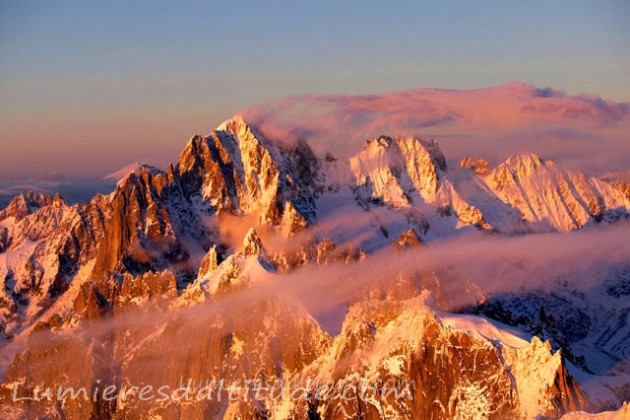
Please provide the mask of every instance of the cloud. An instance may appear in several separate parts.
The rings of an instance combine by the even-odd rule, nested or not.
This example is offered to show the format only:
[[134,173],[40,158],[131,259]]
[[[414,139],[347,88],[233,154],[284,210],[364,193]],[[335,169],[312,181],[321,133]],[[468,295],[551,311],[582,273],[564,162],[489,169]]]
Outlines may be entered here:
[[[364,140],[384,134],[432,137],[438,139],[448,159],[455,161],[466,155],[471,155],[502,160],[509,154],[526,150],[538,153],[543,157],[562,161],[563,154],[572,155],[566,161],[573,161],[577,155],[586,164],[595,157],[605,157],[600,165],[611,165],[620,170],[623,163],[618,157],[620,153],[630,154],[630,143],[627,136],[630,120],[629,104],[611,102],[594,95],[570,95],[548,88],[541,89],[525,83],[509,83],[502,86],[470,90],[422,89],[372,95],[304,95],[288,97],[276,102],[261,104],[243,110],[240,115],[266,136],[275,140],[289,142],[302,138],[307,140],[318,153],[330,152],[337,156],[346,157],[359,151]],[[588,167],[594,172],[610,168]]]

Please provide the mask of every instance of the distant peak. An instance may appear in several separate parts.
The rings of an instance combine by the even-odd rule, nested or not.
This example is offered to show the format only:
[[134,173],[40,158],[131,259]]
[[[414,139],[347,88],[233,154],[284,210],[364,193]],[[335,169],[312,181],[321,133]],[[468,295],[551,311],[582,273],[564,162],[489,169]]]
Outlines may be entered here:
[[153,175],[162,174],[163,172],[162,170],[154,166],[147,164],[141,164],[136,168],[129,172],[125,177],[126,178],[134,176],[139,176],[146,173],[147,174]]
[[406,141],[413,142],[420,144],[423,148],[428,149],[439,149],[439,145],[435,140],[411,136],[396,136],[395,139],[389,136],[382,135],[378,137],[373,139],[369,139],[365,141],[364,146],[366,149],[371,147],[378,148],[388,148],[394,145],[394,144]]
[[445,172],[447,171],[446,160],[437,142],[431,139],[426,139],[413,136],[398,136],[394,138],[382,135],[374,139],[367,140],[364,145],[364,150],[357,156],[361,156],[369,158],[385,154],[394,160],[389,163],[402,163],[398,159],[405,161],[416,158],[420,155],[425,155],[429,157],[431,164]]
[[20,193],[15,196],[28,202],[28,203],[36,205],[41,207],[50,203],[53,199],[52,195],[48,193],[32,189],[26,189]]
[[135,161],[115,171],[108,174],[103,177],[104,180],[110,180],[119,181],[133,171],[138,169],[141,165],[141,162]]

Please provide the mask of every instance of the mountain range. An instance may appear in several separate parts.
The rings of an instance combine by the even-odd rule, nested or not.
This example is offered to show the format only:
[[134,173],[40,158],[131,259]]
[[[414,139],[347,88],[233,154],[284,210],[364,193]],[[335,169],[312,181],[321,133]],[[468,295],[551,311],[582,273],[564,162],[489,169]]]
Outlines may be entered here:
[[[176,163],[164,169],[134,163],[126,174],[112,174],[118,181],[114,192],[70,205],[60,196],[29,190],[16,194],[0,212],[0,335],[2,345],[0,407],[3,418],[427,418],[561,418],[615,409],[618,416],[630,415],[630,265],[624,245],[591,262],[576,243],[593,240],[592,246],[629,233],[630,203],[627,175],[614,172],[598,179],[530,153],[516,154],[493,166],[482,156],[466,157],[450,168],[438,142],[427,138],[388,135],[366,140],[361,152],[349,157],[315,153],[307,141],[278,142],[265,136],[237,114],[206,136],[196,135],[187,142]],[[204,381],[213,378],[304,384],[311,397],[319,384],[369,383],[377,390],[360,398],[248,398],[250,390],[240,388],[235,399],[143,401],[135,390],[129,398],[28,400],[36,387],[83,386],[91,392],[104,384],[131,387],[142,384],[179,386],[182,380]],[[554,253],[562,249],[564,257],[539,265],[525,254],[474,255],[474,246],[510,247],[527,239],[544,245],[551,238]],[[407,386],[401,398],[382,392],[388,380]],[[484,261],[483,270],[463,261]]]

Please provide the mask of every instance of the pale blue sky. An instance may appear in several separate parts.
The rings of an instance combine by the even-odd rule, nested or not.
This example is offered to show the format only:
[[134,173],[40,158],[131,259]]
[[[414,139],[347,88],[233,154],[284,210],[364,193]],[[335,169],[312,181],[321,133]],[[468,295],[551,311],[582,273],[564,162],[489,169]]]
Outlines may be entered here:
[[208,132],[221,121],[248,105],[297,93],[370,93],[426,87],[470,88],[500,84],[516,80],[576,93],[588,92],[619,101],[630,101],[630,1],[554,1],[514,2],[494,1],[396,2],[374,1],[228,1],[220,2],[150,1],[4,1],[0,1],[0,140],[4,147],[0,159],[0,176],[35,173],[97,174],[134,160],[174,160],[189,135]]

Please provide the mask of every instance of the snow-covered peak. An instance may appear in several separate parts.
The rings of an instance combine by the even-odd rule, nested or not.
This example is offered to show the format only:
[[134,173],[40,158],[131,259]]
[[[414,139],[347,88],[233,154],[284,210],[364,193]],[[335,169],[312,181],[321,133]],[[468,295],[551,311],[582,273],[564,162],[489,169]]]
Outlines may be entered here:
[[242,116],[240,114],[236,114],[233,116],[223,121],[216,129],[218,131],[228,131],[232,129],[237,126],[245,126],[247,125],[244,120]]
[[234,133],[236,133],[240,130],[252,129],[240,114],[236,114],[229,118],[224,121],[218,126],[216,130],[220,130],[227,131]]
[[481,212],[467,203],[458,195],[448,178],[446,160],[436,141],[411,137],[398,137],[394,139],[382,136],[374,140],[367,141],[363,151],[350,159],[349,164],[356,183],[355,191],[358,196],[357,201],[367,209],[372,205],[382,202],[396,208],[415,208],[423,212],[429,210],[444,216],[455,215],[463,224],[470,225],[485,226]]
[[142,163],[136,161],[129,164],[119,169],[108,174],[103,177],[104,180],[110,180],[119,181],[130,173],[135,171],[139,169]]
[[359,185],[368,185],[373,189],[375,196],[381,197],[388,203],[397,207],[411,203],[409,195],[410,190],[415,189],[425,201],[433,204],[441,201],[436,197],[446,170],[446,161],[437,143],[432,140],[427,140],[410,137],[399,137],[395,139],[384,136],[367,141],[364,150],[350,160],[351,169]]
[[275,154],[275,147],[252,126],[249,125],[241,116],[237,114],[231,118],[224,121],[213,133],[222,132],[236,139],[239,148],[243,151],[261,147],[265,149],[268,153],[274,154],[274,158],[279,158]]
[[544,161],[538,155],[531,153],[521,153],[510,157],[484,177],[486,183],[502,201],[519,210],[525,220],[534,224],[537,229],[566,231],[582,227],[591,222],[598,222],[607,218],[614,220],[627,217],[630,210],[630,204],[621,191],[604,181],[588,177],[580,172],[568,171],[550,161]]

